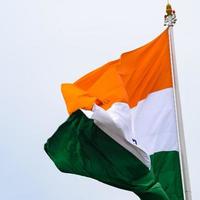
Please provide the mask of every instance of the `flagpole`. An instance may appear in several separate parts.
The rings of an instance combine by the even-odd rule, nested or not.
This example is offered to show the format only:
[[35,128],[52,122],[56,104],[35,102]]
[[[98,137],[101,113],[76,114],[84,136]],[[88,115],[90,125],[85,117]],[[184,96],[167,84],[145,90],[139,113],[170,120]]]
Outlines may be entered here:
[[[186,200],[192,200],[191,188],[190,183],[189,173],[187,157],[186,151],[186,147],[184,133],[181,104],[180,99],[179,87],[178,82],[178,77],[176,61],[175,50],[174,42],[173,27],[176,22],[176,17],[175,12],[174,10],[173,12],[171,8],[171,12],[167,12],[167,15],[165,17],[165,23],[168,27],[169,35],[170,48],[170,52],[172,71],[173,85],[175,109],[176,113],[176,119],[178,136],[180,155],[180,160],[182,180],[183,184],[184,198]],[[169,9],[170,5],[169,3],[167,9]]]

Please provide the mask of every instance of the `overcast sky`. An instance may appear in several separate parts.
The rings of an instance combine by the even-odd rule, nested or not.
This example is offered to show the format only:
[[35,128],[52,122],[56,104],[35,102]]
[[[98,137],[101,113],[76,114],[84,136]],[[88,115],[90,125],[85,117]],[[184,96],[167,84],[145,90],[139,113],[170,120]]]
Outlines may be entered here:
[[[134,200],[138,199],[133,193],[121,190],[84,177],[60,173],[43,150],[43,145],[56,129],[67,117],[65,106],[60,90],[60,84],[64,82],[71,82],[108,61],[118,58],[122,52],[129,51],[150,41],[164,30],[163,18],[166,0],[99,0],[27,0],[0,0],[0,122],[1,128],[0,151],[1,155],[0,168],[0,200],[60,200],[64,199],[75,200],[107,200],[112,198],[116,200]],[[199,26],[200,14],[200,3],[196,0],[187,1],[183,0],[171,1],[177,12],[178,22],[174,29],[175,35],[175,41],[179,78],[183,115],[191,181],[193,195],[193,199],[198,199],[200,195],[199,184],[199,177],[200,161],[199,157],[200,127],[200,43],[200,30]]]

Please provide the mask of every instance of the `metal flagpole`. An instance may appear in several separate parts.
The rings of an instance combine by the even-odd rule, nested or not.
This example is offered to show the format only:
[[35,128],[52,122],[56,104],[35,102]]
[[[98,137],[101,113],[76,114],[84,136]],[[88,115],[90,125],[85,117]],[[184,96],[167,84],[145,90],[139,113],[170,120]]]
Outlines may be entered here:
[[178,77],[176,61],[175,53],[174,40],[173,31],[173,27],[176,22],[176,16],[175,11],[173,11],[170,4],[167,4],[166,10],[167,14],[166,16],[165,14],[165,25],[168,26],[169,36],[170,48],[170,52],[172,71],[173,85],[174,95],[174,99],[176,115],[177,128],[179,144],[180,156],[181,173],[182,177],[184,195],[184,199],[187,200],[192,200],[191,190],[189,174],[187,157],[186,153],[186,149],[184,133],[182,115],[180,96],[178,82]]

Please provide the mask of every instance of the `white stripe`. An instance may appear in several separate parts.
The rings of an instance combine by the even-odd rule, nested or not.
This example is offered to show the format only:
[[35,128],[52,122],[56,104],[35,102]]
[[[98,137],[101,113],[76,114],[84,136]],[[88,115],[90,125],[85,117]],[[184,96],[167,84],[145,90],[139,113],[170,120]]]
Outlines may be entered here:
[[[119,102],[112,105],[112,107],[105,111],[105,110],[95,104],[92,112],[84,112],[89,118],[93,118],[96,125],[112,138],[125,148],[132,153],[146,165],[149,167],[150,165],[150,160],[148,155],[151,155],[157,152],[163,151],[167,151],[178,150],[177,136],[176,127],[175,114],[173,96],[173,92],[172,88],[168,88],[151,94],[144,100],[140,101],[137,106],[131,109],[129,108],[128,104]],[[135,145],[134,139],[137,141],[137,145]]]
[[175,110],[174,105],[173,94],[173,90],[174,89],[171,88],[155,92],[148,96],[148,98],[140,102],[136,107],[132,109],[132,127],[139,145],[150,155],[151,155],[157,152],[164,151],[169,151],[178,150],[178,146],[176,126]]
[[106,111],[100,107],[96,105],[93,108],[93,113],[92,118],[94,119],[94,123],[108,135],[122,146],[129,151],[145,164],[146,166],[150,168],[150,158],[147,153],[142,150],[139,146],[136,146],[132,139],[132,132],[133,134],[131,123],[132,125],[131,112],[131,111],[127,103],[114,103],[110,109]]

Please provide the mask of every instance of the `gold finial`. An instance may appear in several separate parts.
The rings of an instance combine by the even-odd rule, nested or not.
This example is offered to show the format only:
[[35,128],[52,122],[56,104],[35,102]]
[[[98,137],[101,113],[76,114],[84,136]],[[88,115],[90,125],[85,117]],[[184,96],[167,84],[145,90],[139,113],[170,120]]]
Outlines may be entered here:
[[170,5],[169,0],[166,6],[166,15],[164,16],[165,20],[164,22],[164,26],[169,26],[167,27],[171,26],[175,26],[173,25],[175,24],[177,20],[175,10],[173,10],[171,4]]
[[168,3],[166,6],[166,11],[167,15],[172,15],[172,8],[171,4]]

